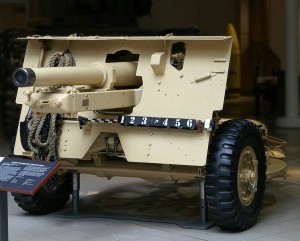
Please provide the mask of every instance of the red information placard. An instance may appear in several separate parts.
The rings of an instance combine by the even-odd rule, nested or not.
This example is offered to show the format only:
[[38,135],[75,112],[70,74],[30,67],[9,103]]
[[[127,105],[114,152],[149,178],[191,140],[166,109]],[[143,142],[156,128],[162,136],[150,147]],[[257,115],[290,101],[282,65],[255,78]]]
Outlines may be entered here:
[[0,190],[26,194],[34,195],[45,182],[56,172],[60,165],[59,163],[55,162],[49,162],[35,161],[27,159],[7,157],[0,157]]

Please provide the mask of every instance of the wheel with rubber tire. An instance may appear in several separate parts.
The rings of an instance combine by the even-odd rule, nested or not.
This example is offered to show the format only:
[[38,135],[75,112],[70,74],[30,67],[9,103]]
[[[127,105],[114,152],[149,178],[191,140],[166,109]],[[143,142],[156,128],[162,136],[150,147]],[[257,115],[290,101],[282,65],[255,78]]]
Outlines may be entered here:
[[205,191],[206,191],[208,207],[211,219],[219,226],[225,229],[234,230],[245,230],[254,225],[261,210],[265,187],[266,173],[266,163],[265,150],[261,134],[258,127],[252,122],[247,120],[231,120],[225,122],[219,126],[214,135],[209,150],[207,165],[207,169]]
[[51,213],[57,211],[61,209],[65,206],[67,201],[70,199],[70,195],[72,191],[72,179],[71,174],[67,173],[62,175],[54,174],[52,178],[47,181],[34,195],[21,194],[17,193],[12,193],[15,201],[18,205],[20,207],[24,210],[32,214],[44,214]]

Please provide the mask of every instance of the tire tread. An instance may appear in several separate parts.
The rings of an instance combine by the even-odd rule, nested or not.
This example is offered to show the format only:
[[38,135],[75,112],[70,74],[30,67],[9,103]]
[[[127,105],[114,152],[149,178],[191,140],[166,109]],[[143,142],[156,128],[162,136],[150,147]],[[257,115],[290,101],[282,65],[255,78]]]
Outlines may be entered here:
[[[251,207],[244,208],[239,201],[237,190],[237,162],[238,149],[242,141],[246,138],[245,135],[253,135],[259,143],[258,145],[264,148],[260,132],[258,128],[254,123],[247,120],[230,120],[232,121],[227,121],[220,125],[212,139],[212,143],[210,146],[207,164],[206,187],[206,192],[209,210],[211,218],[215,221],[217,225],[223,228],[233,230],[244,230],[249,228],[254,225],[259,214],[262,205],[263,193],[266,185],[260,181],[260,189],[257,193],[258,199],[253,215],[246,215],[246,209]],[[260,149],[260,153],[256,154],[263,160],[260,160],[260,173],[264,172],[263,176],[265,177],[265,161],[264,150],[262,158],[261,147]]]

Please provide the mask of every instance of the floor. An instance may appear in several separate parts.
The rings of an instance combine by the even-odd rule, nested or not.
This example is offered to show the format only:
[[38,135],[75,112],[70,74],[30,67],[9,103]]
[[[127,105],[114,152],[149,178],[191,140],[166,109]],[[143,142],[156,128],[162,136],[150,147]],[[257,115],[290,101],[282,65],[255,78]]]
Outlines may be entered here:
[[[105,241],[126,240],[161,241],[167,240],[176,241],[193,241],[200,240],[215,241],[219,240],[226,241],[244,241],[248,240],[271,241],[283,241],[300,240],[300,138],[300,129],[281,129],[273,126],[275,115],[266,103],[260,116],[255,119],[263,119],[270,128],[271,135],[287,140],[288,144],[284,149],[287,156],[286,160],[288,164],[288,174],[287,179],[277,178],[267,183],[264,205],[259,218],[255,226],[245,232],[231,232],[225,231],[216,226],[207,230],[185,229],[176,224],[113,219],[92,217],[76,219],[59,217],[54,214],[39,216],[30,215],[20,209],[13,200],[12,196],[8,194],[9,232],[9,241],[30,241],[34,240],[49,241],[59,240],[64,241],[89,241],[98,240]],[[165,185],[157,188],[144,180],[133,178],[113,178],[109,180],[88,175],[81,175],[80,207],[90,207],[101,208],[100,206],[110,207],[113,202],[120,202],[134,200],[132,206],[136,206],[136,200],[142,200],[139,210],[147,214],[151,213],[163,217],[167,216],[171,217],[182,210],[171,196],[169,200],[161,197],[162,192],[168,194],[174,190],[174,185]],[[245,97],[227,101],[222,116],[230,115],[236,117],[253,118],[253,100]],[[197,196],[197,185],[184,185],[176,188],[182,197],[186,207],[186,202],[192,202]],[[6,155],[9,143],[5,138],[0,136],[0,156]],[[156,202],[153,208],[152,196],[161,198],[161,203]],[[167,203],[165,213],[161,213],[162,205]],[[123,209],[125,214],[132,211]],[[247,112],[244,111],[244,106],[247,106]],[[173,204],[169,208],[169,201]],[[72,207],[69,202],[68,208]],[[150,197],[150,199],[143,198]]]

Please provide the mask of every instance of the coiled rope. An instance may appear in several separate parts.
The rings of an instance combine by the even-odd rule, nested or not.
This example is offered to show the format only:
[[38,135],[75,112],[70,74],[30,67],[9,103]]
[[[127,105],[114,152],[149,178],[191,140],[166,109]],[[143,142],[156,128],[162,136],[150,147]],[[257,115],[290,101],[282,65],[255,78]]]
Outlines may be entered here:
[[[57,122],[58,120],[58,115],[53,113],[45,114],[40,114],[32,113],[32,116],[28,124],[28,131],[29,129],[28,138],[28,148],[33,152],[32,160],[53,161],[58,161],[59,156],[58,152],[59,136],[61,132]],[[46,67],[56,67],[75,66],[76,64],[75,60],[71,54],[69,50],[62,53],[58,51],[51,55],[47,62]]]
[[60,52],[56,52],[50,56],[49,60],[47,62],[46,66],[49,67],[58,67],[75,66],[76,64],[75,60],[68,49],[66,51],[62,53]]

